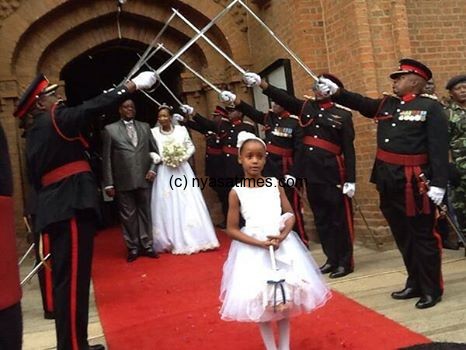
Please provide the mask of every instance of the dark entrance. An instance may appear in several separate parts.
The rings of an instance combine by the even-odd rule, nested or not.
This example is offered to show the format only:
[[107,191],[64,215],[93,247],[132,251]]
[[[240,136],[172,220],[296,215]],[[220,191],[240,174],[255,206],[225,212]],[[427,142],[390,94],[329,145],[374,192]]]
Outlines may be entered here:
[[[134,41],[124,40],[117,40],[104,44],[85,52],[64,66],[60,74],[60,79],[65,82],[65,88],[68,104],[75,105],[100,94],[103,90],[107,90],[120,83],[137,61],[147,46]],[[132,96],[137,108],[136,120],[148,122],[152,126],[154,125],[158,106],[139,91]],[[162,73],[161,78],[170,89],[181,101],[180,88],[180,73],[183,67],[175,62]],[[163,86],[159,86],[155,91],[151,92],[151,96],[161,103],[166,103],[176,108],[177,104]],[[149,65],[155,69],[165,62],[170,57],[160,50],[149,60]],[[102,121],[103,126],[119,119],[117,109],[107,112]],[[149,70],[146,65],[140,71]]]

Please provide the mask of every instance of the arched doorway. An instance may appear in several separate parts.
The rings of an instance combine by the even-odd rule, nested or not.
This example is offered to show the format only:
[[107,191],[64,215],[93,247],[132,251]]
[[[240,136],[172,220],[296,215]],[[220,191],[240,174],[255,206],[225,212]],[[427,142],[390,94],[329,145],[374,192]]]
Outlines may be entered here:
[[[93,97],[119,84],[135,64],[146,48],[146,45],[130,40],[114,40],[102,44],[83,53],[66,64],[60,71],[60,80],[64,81],[68,105],[75,105]],[[137,93],[132,96],[136,104],[137,110],[137,119],[149,123],[152,127],[155,123],[157,105],[142,93]],[[182,68],[181,64],[175,63],[162,73],[161,78],[171,91],[181,100],[180,75]],[[176,108],[178,104],[175,100],[162,85],[149,94],[160,103],[165,103]],[[148,65],[155,69],[165,62],[170,57],[160,50],[149,60]],[[108,113],[102,120],[103,126],[118,119],[118,114],[115,109],[114,113]],[[143,66],[140,71],[149,70],[148,66]]]

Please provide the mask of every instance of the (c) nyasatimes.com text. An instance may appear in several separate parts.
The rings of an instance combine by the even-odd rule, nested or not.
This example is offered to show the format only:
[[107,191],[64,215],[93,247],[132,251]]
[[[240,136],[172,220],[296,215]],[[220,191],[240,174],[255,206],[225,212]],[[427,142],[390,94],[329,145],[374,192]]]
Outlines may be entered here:
[[[278,181],[275,185],[271,178],[261,178],[257,179],[253,178],[231,177],[219,178],[199,178],[195,177],[189,180],[185,175],[179,176],[172,175],[170,178],[170,187],[172,190],[176,188],[185,189],[189,186],[200,188],[202,191],[206,186],[213,187],[221,187],[230,188],[234,186],[249,187],[270,187],[274,186],[285,187],[293,187],[295,184],[295,179],[291,178],[285,179],[277,179]],[[298,179],[298,181],[302,181],[304,179]]]

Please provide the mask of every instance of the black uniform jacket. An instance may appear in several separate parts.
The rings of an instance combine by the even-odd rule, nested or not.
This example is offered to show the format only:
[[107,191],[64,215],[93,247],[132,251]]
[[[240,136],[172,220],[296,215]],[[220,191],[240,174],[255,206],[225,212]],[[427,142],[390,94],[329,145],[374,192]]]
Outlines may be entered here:
[[[386,96],[382,99],[374,99],[343,90],[333,99],[341,104],[358,111],[365,117],[374,118],[377,123],[377,147],[385,151],[406,155],[419,154],[427,154],[429,163],[421,168],[431,181],[431,185],[443,188],[447,186],[448,156],[448,130],[447,119],[440,103],[428,96],[416,96],[411,100],[404,101],[396,96]],[[388,164],[376,158],[372,173],[371,182],[376,183],[379,190],[404,190],[405,181],[404,166]]]
[[[302,143],[302,130],[299,125],[297,117],[286,112],[280,115],[268,110],[267,114],[260,111],[242,101],[236,108],[252,119],[255,122],[264,126],[265,140],[268,145],[273,145],[291,151],[294,162],[296,161],[295,157],[298,152],[294,152],[299,149]],[[272,152],[268,152],[267,161],[264,171],[264,175],[280,178],[284,176],[283,167],[283,156],[276,154]]]
[[[55,112],[56,128],[53,124],[51,111],[44,112],[36,116],[32,127],[28,130],[26,148],[28,173],[31,182],[38,192],[36,220],[36,229],[41,232],[48,224],[72,218],[76,209],[94,209],[98,215],[98,205],[97,186],[94,176],[91,172],[79,173],[47,186],[42,186],[41,179],[44,175],[53,170],[68,163],[87,159],[83,143],[78,140],[80,133],[92,119],[100,114],[108,107],[128,98],[129,94],[125,87],[118,87],[112,91],[102,94],[75,107],[68,107],[63,104],[57,106]],[[64,138],[73,139],[71,141]]]
[[232,151],[237,150],[237,137],[240,131],[246,131],[255,134],[255,128],[253,125],[240,121],[234,123],[226,119],[222,118],[220,122],[215,122],[197,114],[192,118],[207,130],[214,132],[219,135],[224,152],[223,156],[224,176],[226,178],[243,178],[243,171],[238,161],[237,155],[230,154],[225,150],[230,150]]
[[[290,112],[297,115],[301,122],[302,127],[303,141],[307,137],[322,139],[340,147],[344,159],[345,177],[343,182],[355,182],[355,152],[353,143],[354,139],[354,129],[352,119],[352,114],[347,110],[336,106],[332,104],[327,107],[321,107],[318,102],[309,100],[305,101],[290,95],[284,90],[269,85],[269,87],[262,92]],[[302,143],[295,158],[295,163],[290,174],[296,176],[305,178],[307,182],[312,183],[341,184],[339,166],[335,154],[324,149],[307,145]]]
[[189,120],[184,123],[185,126],[202,134],[205,136],[206,145],[205,160],[205,174],[211,178],[220,178],[224,176],[224,163],[222,149],[222,143],[219,136],[216,132],[209,130],[205,127],[204,123],[200,123],[192,120]]

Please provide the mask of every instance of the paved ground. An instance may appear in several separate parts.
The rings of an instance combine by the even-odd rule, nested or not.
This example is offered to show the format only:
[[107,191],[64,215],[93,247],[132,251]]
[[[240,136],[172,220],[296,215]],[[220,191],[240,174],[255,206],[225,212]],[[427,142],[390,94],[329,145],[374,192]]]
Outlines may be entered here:
[[[417,332],[423,334],[434,341],[466,342],[466,289],[466,261],[463,250],[456,251],[444,250],[443,270],[445,285],[445,293],[442,302],[433,308],[425,310],[419,310],[414,307],[415,299],[404,301],[396,301],[390,298],[390,292],[403,288],[406,276],[399,253],[394,249],[381,252],[360,246],[355,246],[356,271],[344,278],[337,280],[328,280],[331,287],[364,305]],[[24,350],[53,349],[55,342],[54,322],[43,319],[37,280],[35,277],[24,289],[23,305],[24,325]],[[105,342],[102,330],[94,303],[92,302],[90,313],[89,339],[92,344]],[[318,263],[322,263],[324,259],[318,244],[312,250],[314,257]],[[22,276],[26,275],[31,267],[32,261],[25,261],[22,268]]]

